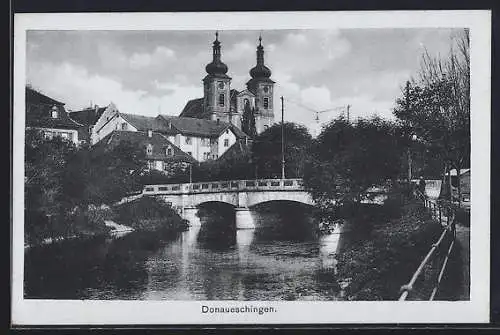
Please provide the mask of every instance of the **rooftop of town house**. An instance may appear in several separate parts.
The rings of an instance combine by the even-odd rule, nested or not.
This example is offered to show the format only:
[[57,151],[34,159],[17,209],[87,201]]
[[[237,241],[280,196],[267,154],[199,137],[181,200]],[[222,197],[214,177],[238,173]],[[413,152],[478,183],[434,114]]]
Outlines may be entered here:
[[202,119],[185,117],[181,117],[165,115],[159,115],[166,121],[166,125],[168,122],[183,135],[187,135],[201,137],[211,137],[211,138],[220,136],[223,132],[229,129],[234,133],[237,138],[244,138],[248,136],[245,133],[233,125],[229,123],[221,121],[217,121]]
[[[147,131],[130,131],[114,130],[94,146],[94,150],[102,150],[107,151],[115,147],[120,143],[124,142],[128,142],[137,148],[145,150],[150,144],[152,151],[151,155],[147,155],[143,158],[149,159],[166,161],[179,162],[195,163],[196,161],[193,157],[185,153],[167,139],[165,135],[156,132],[152,132],[150,138]],[[172,148],[172,155],[168,155],[167,149]]]
[[88,107],[82,110],[69,112],[69,114],[70,118],[84,125],[88,126],[95,125],[97,121],[104,112],[108,106],[104,107],[100,107],[96,105],[93,107]]
[[71,119],[64,107],[64,103],[58,101],[41,93],[30,87],[26,87],[26,94],[25,98],[26,106],[26,126],[29,127],[45,128],[60,129],[70,129],[77,130],[83,126],[82,124]]

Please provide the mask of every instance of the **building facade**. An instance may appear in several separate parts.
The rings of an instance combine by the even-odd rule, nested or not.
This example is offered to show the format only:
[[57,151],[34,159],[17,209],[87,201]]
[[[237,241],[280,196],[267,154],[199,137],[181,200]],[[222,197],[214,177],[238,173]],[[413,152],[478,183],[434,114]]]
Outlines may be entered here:
[[199,162],[216,159],[223,155],[238,139],[245,139],[247,135],[233,125],[229,123],[218,120],[214,121],[210,120],[162,115],[151,117],[122,113],[111,103],[94,125],[91,138],[93,146],[100,142],[111,133],[116,131],[139,132],[146,132],[150,131],[154,133],[160,134],[182,151],[192,157]]
[[232,124],[241,130],[242,128],[242,117],[246,106],[253,110],[257,134],[262,132],[274,123],[274,81],[270,79],[271,75],[271,70],[264,64],[264,48],[262,45],[262,38],[259,36],[259,43],[256,53],[256,65],[249,71],[251,79],[247,83],[246,88],[240,91],[231,88],[231,77],[227,75],[228,69],[227,65],[222,62],[221,45],[216,32],[216,38],[213,43],[212,62],[207,65],[205,69],[207,74],[203,79],[204,94],[203,98],[189,100],[180,115],[182,117],[187,117],[212,120],[214,121],[218,120]]
[[37,129],[43,132],[44,137],[50,139],[54,137],[60,137],[79,146],[79,133],[84,126],[70,118],[64,106],[65,104],[47,96],[30,87],[26,87],[25,105],[26,107],[26,129]]

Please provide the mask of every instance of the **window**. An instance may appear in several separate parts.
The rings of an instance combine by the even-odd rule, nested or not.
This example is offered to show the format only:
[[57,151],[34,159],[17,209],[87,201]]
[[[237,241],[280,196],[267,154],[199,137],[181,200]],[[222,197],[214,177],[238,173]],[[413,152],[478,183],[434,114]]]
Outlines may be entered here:
[[206,138],[202,138],[201,141],[201,146],[205,147],[209,147],[210,143],[211,143],[210,139]]
[[210,144],[213,145],[217,144],[217,139],[210,139]]
[[164,171],[167,171],[168,169],[168,163],[166,162],[162,162],[163,166],[162,167]]
[[244,101],[244,108],[250,107],[250,103],[248,98],[245,98]]
[[218,88],[220,89],[224,89],[224,82],[223,81],[219,81],[218,84]]
[[188,136],[186,137],[185,138],[185,144],[190,145],[192,144],[192,138]]
[[121,124],[121,129],[123,130],[127,130],[127,122],[126,124],[125,122]]
[[148,168],[149,170],[153,170],[154,168],[154,161],[148,161]]
[[224,147],[228,147],[229,145],[229,139],[224,139]]
[[203,154],[203,158],[204,160],[208,160],[209,158],[210,153],[206,152]]
[[172,147],[168,147],[166,150],[166,154],[167,156],[171,156],[173,155],[173,151]]
[[152,155],[152,149],[153,149],[151,144],[148,144],[146,150],[147,155]]
[[53,106],[51,112],[52,119],[53,118],[58,118],[59,115],[58,110],[56,106]]
[[269,107],[269,98],[265,97],[263,101],[263,105],[264,109],[268,109]]
[[224,107],[225,103],[225,95],[223,94],[219,94],[219,106]]

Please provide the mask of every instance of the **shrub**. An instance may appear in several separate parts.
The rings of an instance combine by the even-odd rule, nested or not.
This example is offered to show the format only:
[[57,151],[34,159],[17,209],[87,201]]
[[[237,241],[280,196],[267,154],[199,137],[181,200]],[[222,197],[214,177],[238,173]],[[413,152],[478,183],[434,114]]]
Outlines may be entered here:
[[396,300],[399,296],[400,286],[407,283],[429,249],[439,236],[442,228],[437,222],[433,221],[423,206],[414,202],[405,205],[402,209],[402,216],[382,223],[378,223],[367,240],[341,252],[337,257],[338,263],[338,276],[341,281],[347,280],[351,282],[345,291],[349,300]]
[[153,197],[142,197],[130,202],[116,206],[117,218],[118,222],[127,226],[130,226],[136,230],[149,231],[158,231],[162,230],[167,231],[180,231],[185,230],[188,226],[187,224],[171,206],[164,202]]

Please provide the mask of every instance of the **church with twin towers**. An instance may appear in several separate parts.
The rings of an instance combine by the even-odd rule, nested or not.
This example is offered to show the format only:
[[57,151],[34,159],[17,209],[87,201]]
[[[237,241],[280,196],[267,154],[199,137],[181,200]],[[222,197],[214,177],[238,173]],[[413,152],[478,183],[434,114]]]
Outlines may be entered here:
[[256,49],[256,64],[249,70],[250,78],[246,84],[246,88],[240,91],[231,88],[231,78],[228,74],[229,69],[222,59],[221,43],[217,31],[212,47],[213,51],[212,60],[205,68],[207,73],[203,79],[204,97],[188,101],[182,112],[178,116],[227,122],[232,124],[241,130],[243,113],[248,106],[253,112],[257,134],[261,133],[274,123],[274,81],[270,79],[271,71],[264,63],[264,49],[261,36],[259,36],[259,43]]

